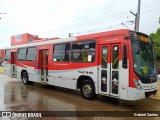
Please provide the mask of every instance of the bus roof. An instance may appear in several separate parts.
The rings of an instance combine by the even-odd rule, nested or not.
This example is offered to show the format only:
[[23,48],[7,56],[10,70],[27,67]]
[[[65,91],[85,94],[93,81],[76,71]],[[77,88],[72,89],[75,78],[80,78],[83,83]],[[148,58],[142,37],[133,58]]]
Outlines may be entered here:
[[76,38],[75,37],[72,37],[68,38],[60,39],[54,40],[56,39],[44,41],[39,42],[35,42],[26,44],[18,45],[7,47],[4,49],[12,49],[17,48],[30,47],[44,45],[56,43],[67,42],[72,41],[76,41]]
[[129,31],[131,30],[125,29],[117,29],[119,30],[115,30],[102,32],[91,34],[83,35],[75,37],[79,40],[88,39],[94,39],[106,37],[119,36],[124,36],[122,35],[126,36],[124,35],[129,35]]
[[38,42],[35,42],[26,44],[18,45],[7,47],[4,49],[12,49],[17,48],[30,47],[44,45],[58,43],[67,42],[81,40],[91,39],[95,39],[107,37],[116,36],[125,36],[129,35],[129,30],[127,29],[119,29],[117,30],[107,31],[103,32],[88,34],[79,36],[66,38],[57,39],[55,40],[56,39],[51,40],[53,39],[50,40]]

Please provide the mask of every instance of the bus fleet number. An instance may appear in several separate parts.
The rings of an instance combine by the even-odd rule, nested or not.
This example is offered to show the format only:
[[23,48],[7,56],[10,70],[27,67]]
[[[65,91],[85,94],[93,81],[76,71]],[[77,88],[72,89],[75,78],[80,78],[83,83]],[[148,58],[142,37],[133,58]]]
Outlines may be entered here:
[[91,71],[77,71],[81,74],[93,74],[93,72]]

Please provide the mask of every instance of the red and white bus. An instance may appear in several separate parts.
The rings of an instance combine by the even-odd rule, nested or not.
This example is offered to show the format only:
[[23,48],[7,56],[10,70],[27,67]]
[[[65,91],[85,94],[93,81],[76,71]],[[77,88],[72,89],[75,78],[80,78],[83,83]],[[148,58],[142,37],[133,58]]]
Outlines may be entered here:
[[151,39],[148,35],[138,32],[132,31],[125,29],[116,30],[85,35],[74,37],[70,37],[66,39],[56,39],[26,44],[21,45],[17,45],[6,48],[5,53],[5,70],[7,74],[13,77],[15,76],[25,84],[29,84],[35,82],[43,83],[47,84],[76,90],[80,90],[83,98],[88,99],[93,99],[96,95],[100,95],[114,97],[125,100],[137,100],[145,98],[150,96],[156,94],[158,87],[157,88],[156,69],[156,64],[153,43]]

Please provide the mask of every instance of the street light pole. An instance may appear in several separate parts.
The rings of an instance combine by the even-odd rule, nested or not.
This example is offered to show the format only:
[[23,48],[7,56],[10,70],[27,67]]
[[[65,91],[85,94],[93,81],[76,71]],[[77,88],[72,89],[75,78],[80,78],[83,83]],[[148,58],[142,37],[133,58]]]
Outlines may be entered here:
[[121,25],[123,25],[129,29],[124,23],[121,23]]

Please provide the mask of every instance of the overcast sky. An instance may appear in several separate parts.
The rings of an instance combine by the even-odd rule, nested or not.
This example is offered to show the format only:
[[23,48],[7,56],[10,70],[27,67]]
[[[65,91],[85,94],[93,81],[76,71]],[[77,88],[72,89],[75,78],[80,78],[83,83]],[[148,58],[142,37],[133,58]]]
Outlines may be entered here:
[[[134,13],[138,12],[137,11],[138,0],[0,0],[0,13],[7,13],[5,14],[0,14],[0,49],[10,45],[10,36],[14,35],[26,33],[37,35],[44,38],[55,37],[68,37],[68,33],[74,33],[74,35],[85,34],[91,32],[102,31],[106,31],[115,29],[124,28],[134,29],[134,24],[127,21],[132,21],[136,18],[130,13],[130,9]],[[160,16],[160,0],[141,0],[141,6],[140,27],[140,31],[149,34],[152,32],[155,32],[160,25],[158,23],[158,19]],[[126,26],[120,24],[124,23]]]

